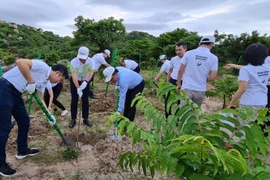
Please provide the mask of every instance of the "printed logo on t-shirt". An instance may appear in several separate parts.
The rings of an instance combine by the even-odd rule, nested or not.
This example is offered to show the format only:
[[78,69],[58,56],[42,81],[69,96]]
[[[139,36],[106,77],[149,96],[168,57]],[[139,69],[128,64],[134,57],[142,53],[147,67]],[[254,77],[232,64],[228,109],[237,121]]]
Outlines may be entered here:
[[264,71],[262,72],[257,72],[258,77],[264,76],[268,76],[269,72],[270,71]]
[[197,63],[197,66],[201,66],[202,63]]
[[203,56],[195,55],[195,60],[201,60],[205,61],[209,58],[204,56]]

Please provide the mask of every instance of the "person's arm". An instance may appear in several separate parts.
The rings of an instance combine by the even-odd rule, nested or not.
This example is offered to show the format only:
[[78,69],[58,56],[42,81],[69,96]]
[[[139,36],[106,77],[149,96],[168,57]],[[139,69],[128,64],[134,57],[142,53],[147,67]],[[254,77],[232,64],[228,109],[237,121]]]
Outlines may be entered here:
[[71,72],[72,78],[73,83],[77,89],[78,87],[79,89],[79,84],[77,79],[77,75],[74,71],[72,74]]
[[171,77],[171,74],[173,70],[173,68],[169,68],[171,69],[168,71],[167,77],[167,81],[168,83]]
[[106,67],[110,67],[111,65],[107,63],[103,65]]
[[214,81],[217,77],[217,71],[213,70],[211,72],[210,70],[210,75],[208,76],[206,81],[209,82],[210,82]]
[[239,84],[238,90],[236,92],[233,96],[231,100],[227,106],[226,108],[230,108],[244,93],[246,90],[248,86],[248,82],[246,81],[240,81]]
[[28,59],[19,59],[15,61],[17,62],[16,63],[18,67],[18,68],[24,77],[27,81],[29,83],[34,83],[34,80],[31,74],[30,75],[30,70],[32,67],[32,60]]
[[54,96],[54,94],[52,88],[47,90],[49,91],[48,92],[50,96],[49,101],[48,108],[51,112],[51,107],[53,102]]
[[160,71],[155,78],[154,81],[157,83],[163,72],[164,71]]
[[128,90],[128,86],[126,83],[124,86],[120,86],[120,91],[119,102],[117,112],[121,113],[123,111],[125,103],[127,90]]
[[87,83],[89,83],[93,76],[94,72],[90,72],[86,78]]
[[178,89],[181,89],[181,81],[185,70],[186,66],[185,64],[181,64],[180,68],[179,69],[177,80],[177,83],[176,84]]
[[229,64],[228,64],[224,66],[224,70],[225,68],[227,70],[232,68],[239,69],[243,67],[243,65]]

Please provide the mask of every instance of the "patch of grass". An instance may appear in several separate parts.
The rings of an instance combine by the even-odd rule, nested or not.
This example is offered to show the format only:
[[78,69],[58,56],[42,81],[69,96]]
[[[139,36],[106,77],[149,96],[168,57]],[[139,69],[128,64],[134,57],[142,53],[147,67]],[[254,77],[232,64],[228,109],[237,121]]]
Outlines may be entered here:
[[62,157],[63,155],[64,160],[68,161],[72,160],[77,159],[80,153],[78,150],[75,150],[71,148],[68,148],[62,152]]

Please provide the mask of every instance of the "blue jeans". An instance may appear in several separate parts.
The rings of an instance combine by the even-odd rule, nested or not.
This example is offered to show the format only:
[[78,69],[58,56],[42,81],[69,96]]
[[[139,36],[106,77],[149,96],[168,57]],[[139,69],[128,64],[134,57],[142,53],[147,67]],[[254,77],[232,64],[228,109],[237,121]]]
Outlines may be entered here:
[[17,143],[17,147],[18,153],[24,153],[27,151],[28,145],[28,138],[29,126],[30,120],[23,101],[22,94],[17,91],[8,81],[3,79],[4,78],[0,78],[0,164],[5,163],[6,161],[6,151],[5,153],[6,145],[12,126],[11,121],[11,116],[13,116],[17,122],[18,128]]

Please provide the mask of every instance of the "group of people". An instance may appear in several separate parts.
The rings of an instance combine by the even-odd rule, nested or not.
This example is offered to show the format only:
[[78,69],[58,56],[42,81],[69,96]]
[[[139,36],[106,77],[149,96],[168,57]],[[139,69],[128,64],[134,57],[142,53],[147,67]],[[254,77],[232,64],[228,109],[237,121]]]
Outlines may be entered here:
[[[138,93],[143,91],[145,84],[143,77],[139,74],[140,70],[139,64],[132,60],[120,60],[120,66],[113,67],[108,64],[105,59],[110,57],[110,51],[107,49],[100,53],[96,54],[91,58],[89,56],[89,49],[84,46],[79,48],[77,56],[70,62],[71,78],[65,65],[59,64],[49,67],[45,62],[38,60],[20,59],[16,60],[17,66],[4,74],[0,79],[0,174],[4,176],[9,176],[15,174],[16,170],[12,169],[6,162],[6,144],[12,127],[11,120],[11,116],[14,117],[18,125],[17,153],[15,158],[20,159],[38,154],[38,149],[28,147],[28,135],[30,123],[29,116],[25,107],[22,93],[26,91],[31,94],[35,92],[43,99],[49,112],[53,103],[62,110],[61,116],[67,115],[68,111],[57,99],[63,87],[63,80],[69,78],[70,82],[71,102],[71,121],[68,127],[72,128],[76,125],[78,102],[82,109],[83,123],[92,127],[92,123],[89,119],[89,102],[88,97],[93,95],[90,89],[90,83],[93,79],[96,71],[103,65],[105,66],[103,73],[106,83],[111,82],[120,92],[118,108],[115,113],[121,113],[131,121],[135,119],[136,109],[135,105],[131,107],[132,101]],[[187,44],[183,42],[177,43],[175,47],[176,56],[169,61],[166,55],[160,56],[160,60],[163,64],[155,79],[157,83],[163,72],[167,73],[166,81],[170,82],[178,88],[184,90],[189,98],[200,107],[205,96],[206,88],[207,83],[213,81],[217,78],[218,64],[218,58],[211,51],[215,44],[215,38],[212,36],[205,36],[200,40],[198,48],[187,51]],[[225,66],[226,69],[235,68],[240,68],[240,73],[238,78],[239,84],[239,88],[226,108],[230,108],[240,97],[240,106],[246,106],[254,108],[264,108],[267,104],[267,86],[270,75],[270,67],[264,65],[268,54],[267,49],[263,44],[257,43],[249,46],[244,53],[244,66],[238,66],[231,64]],[[56,120],[52,113],[51,118]]]

